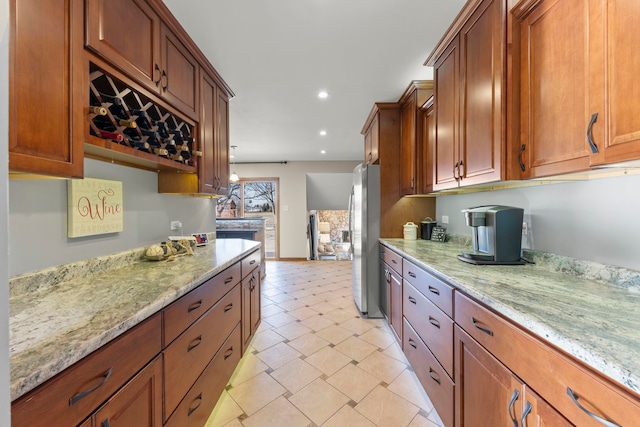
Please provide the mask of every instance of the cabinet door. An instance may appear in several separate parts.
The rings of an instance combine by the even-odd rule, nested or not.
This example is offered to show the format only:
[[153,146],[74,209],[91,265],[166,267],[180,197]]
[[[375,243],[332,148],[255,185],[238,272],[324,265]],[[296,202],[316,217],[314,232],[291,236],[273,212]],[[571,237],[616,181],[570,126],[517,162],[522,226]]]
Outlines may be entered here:
[[160,55],[160,30],[161,22],[158,16],[145,0],[86,0],[86,46],[142,84],[158,93],[162,77]]
[[459,159],[458,146],[459,130],[457,120],[459,105],[459,36],[457,36],[443,53],[434,66],[435,88],[435,103],[437,112],[436,119],[436,137],[434,147],[434,163],[435,167],[433,189],[438,190],[453,188],[458,186],[457,168]]
[[260,323],[261,316],[260,297],[260,277],[259,268],[255,268],[250,274],[243,279],[242,286],[242,326],[243,348],[243,353],[247,349]]
[[574,425],[568,421],[555,409],[530,389],[526,388],[523,403],[522,413],[520,417],[520,426],[525,427],[570,427]]
[[194,57],[177,37],[166,25],[161,25],[161,39],[162,77],[160,85],[162,94],[170,102],[194,120],[198,119],[199,100],[198,95],[198,74],[199,66]]
[[381,259],[380,264],[380,273],[379,277],[380,283],[380,306],[381,310],[386,318],[390,323],[390,305],[389,307],[390,300],[391,278],[390,267],[384,263]]
[[23,0],[10,2],[9,115],[9,171],[65,177],[83,177],[83,138],[85,122],[83,114],[86,97],[85,75],[89,72],[83,62],[82,32],[83,18],[83,0],[56,1],[52,0]]
[[396,272],[390,269],[390,315],[392,330],[395,332],[398,343],[402,343],[402,327],[403,329],[402,320],[403,317],[402,312],[402,300],[403,296],[402,289],[402,277]]
[[401,107],[401,135],[400,158],[400,177],[401,195],[407,195],[416,194],[416,151],[417,109],[416,100],[417,94],[414,92]]
[[365,155],[364,159],[365,163],[370,165],[378,163],[379,157],[378,150],[379,144],[378,139],[379,135],[378,130],[378,124],[379,122],[377,114],[373,118],[368,129],[365,134]]
[[520,156],[523,177],[530,178],[586,170],[589,165],[591,152],[586,136],[590,115],[589,65],[593,60],[588,44],[589,20],[589,1],[542,0],[530,14],[522,21],[520,34],[521,42],[520,60],[521,78],[521,145],[517,148],[522,148]]
[[431,193],[433,189],[434,159],[433,149],[435,145],[436,128],[435,125],[435,110],[432,97],[430,100],[426,109],[422,114],[422,123],[423,129],[422,146],[421,150],[422,154],[420,161],[421,165],[420,173],[421,181],[421,193],[426,194]]
[[592,156],[592,164],[610,163],[640,158],[640,122],[637,115],[640,110],[640,87],[637,83],[636,73],[628,71],[640,69],[640,55],[637,50],[640,43],[640,34],[637,30],[637,24],[640,19],[640,2],[633,0],[591,0],[591,17],[602,17],[602,22],[596,25],[592,19],[590,40],[591,48],[595,53],[595,58],[589,63],[595,86],[593,90],[605,99],[598,99],[594,96],[590,114],[598,114],[597,122],[593,126],[594,143],[599,147],[600,154]]
[[494,357],[461,329],[455,326],[455,383],[456,405],[455,426],[460,427],[464,426],[487,427],[506,426],[517,425],[519,412],[522,400],[523,387],[513,376],[511,372]]
[[201,72],[201,116],[199,124],[200,136],[198,143],[199,150],[204,154],[198,160],[199,191],[204,193],[215,194],[218,186],[218,180],[216,168],[216,151],[215,147],[216,133],[216,109],[218,96],[217,93],[217,85],[206,73]]
[[252,274],[253,284],[251,300],[251,314],[252,334],[256,335],[255,334],[260,324],[261,320],[261,286],[260,269],[256,268]]
[[460,124],[460,153],[458,171],[461,185],[470,185],[494,181],[501,179],[505,111],[502,105],[507,80],[503,79],[504,58],[503,38],[507,28],[501,23],[506,22],[501,5],[504,0],[485,0],[469,19],[460,32],[460,65],[461,69],[460,86],[461,95]]
[[112,397],[94,416],[96,425],[114,427],[127,427],[131,426],[148,427],[160,426],[162,422],[162,358],[158,357],[139,373]]
[[228,195],[230,171],[229,158],[229,116],[228,112],[229,108],[228,104],[229,100],[227,95],[220,89],[217,92],[216,121],[216,137],[215,141],[216,163],[216,169],[217,183],[216,194],[221,195]]

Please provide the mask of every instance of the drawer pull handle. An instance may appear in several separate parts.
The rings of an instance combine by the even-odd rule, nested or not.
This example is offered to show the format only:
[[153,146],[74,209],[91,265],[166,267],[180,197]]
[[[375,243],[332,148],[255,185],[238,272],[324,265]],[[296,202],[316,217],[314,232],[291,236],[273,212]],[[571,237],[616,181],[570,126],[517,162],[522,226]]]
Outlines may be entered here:
[[233,308],[233,303],[231,303],[226,306],[225,305],[224,311],[225,313],[229,311]]
[[584,412],[591,417],[602,424],[608,427],[620,427],[619,425],[607,420],[600,417],[590,411],[583,406],[578,402],[579,397],[575,395],[573,391],[567,386],[567,393],[571,398],[576,405]]
[[474,318],[472,316],[472,321],[475,327],[485,333],[491,336],[493,336],[493,332],[491,330],[480,326],[478,321]]
[[200,335],[192,341],[189,345],[187,349],[188,352],[192,350],[201,344],[202,340],[202,335]]
[[430,316],[429,317],[429,321],[431,324],[439,329],[440,329],[440,322],[436,319]]
[[513,427],[518,427],[518,423],[517,419],[514,415],[514,405],[519,396],[519,393],[517,389],[514,389],[512,396],[509,403],[508,410],[509,415],[513,423]]
[[410,338],[408,342],[411,347],[415,349],[417,349],[417,346],[414,340]]
[[591,117],[588,127],[586,136],[592,152],[594,154],[600,153],[599,152],[598,148],[593,139],[592,130],[593,126],[597,120],[598,116],[598,113],[594,113]]
[[391,260],[393,264],[397,264],[397,261],[394,259]]
[[437,295],[440,295],[440,293],[439,289],[435,288],[436,287],[429,286],[429,291]]
[[518,161],[520,168],[522,172],[525,172],[526,168],[525,165],[522,160],[522,155],[526,148],[526,144],[522,144],[519,151],[518,157]]
[[231,277],[227,277],[229,278],[225,279],[224,284],[228,284],[228,283],[232,282],[233,278],[233,276]]
[[224,356],[224,360],[226,360],[230,357],[231,357],[234,352],[233,347],[230,347],[227,351]]
[[249,264],[251,265],[255,264],[256,260],[250,260]]
[[93,387],[88,390],[81,392],[71,397],[69,403],[70,406],[74,404],[88,395],[95,391],[103,385],[108,379],[111,376],[113,368],[109,368],[102,376],[100,383]]
[[521,427],[526,427],[527,423],[526,422],[527,415],[528,416],[532,409],[532,407],[531,403],[527,401],[521,418]]
[[429,370],[429,374],[432,379],[438,384],[440,385],[441,383],[441,381],[439,377],[435,371],[430,367]]
[[197,404],[196,405],[189,408],[188,411],[188,416],[189,416],[199,408],[202,402],[202,393],[200,393],[192,403],[193,405],[193,402],[197,402]]
[[411,276],[409,277],[416,278],[416,274],[410,271],[409,270],[408,275]]
[[417,302],[415,298],[411,296],[408,296],[408,300],[412,303],[417,305]]
[[200,299],[188,307],[188,313],[189,313],[201,307],[202,303],[202,300]]

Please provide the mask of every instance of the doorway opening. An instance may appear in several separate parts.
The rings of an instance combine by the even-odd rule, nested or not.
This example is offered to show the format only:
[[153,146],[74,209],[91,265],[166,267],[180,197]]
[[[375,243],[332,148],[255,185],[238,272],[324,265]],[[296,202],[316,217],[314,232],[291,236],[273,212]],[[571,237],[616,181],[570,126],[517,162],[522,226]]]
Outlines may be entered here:
[[279,211],[278,207],[279,183],[279,178],[259,178],[255,179],[242,179],[238,182],[229,184],[229,195],[217,199],[216,217],[221,218],[253,218],[260,217],[265,218],[265,258],[270,259],[279,259]]

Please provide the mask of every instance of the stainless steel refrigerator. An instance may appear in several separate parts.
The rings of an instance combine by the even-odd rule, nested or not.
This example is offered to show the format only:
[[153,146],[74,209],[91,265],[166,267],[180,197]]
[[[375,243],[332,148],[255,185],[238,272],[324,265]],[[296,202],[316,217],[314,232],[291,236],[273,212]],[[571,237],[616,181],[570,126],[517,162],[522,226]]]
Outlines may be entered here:
[[349,204],[349,232],[351,245],[353,272],[353,294],[356,305],[363,316],[370,317],[383,317],[380,305],[379,260],[378,242],[380,234],[380,166],[360,164],[353,171],[353,184]]

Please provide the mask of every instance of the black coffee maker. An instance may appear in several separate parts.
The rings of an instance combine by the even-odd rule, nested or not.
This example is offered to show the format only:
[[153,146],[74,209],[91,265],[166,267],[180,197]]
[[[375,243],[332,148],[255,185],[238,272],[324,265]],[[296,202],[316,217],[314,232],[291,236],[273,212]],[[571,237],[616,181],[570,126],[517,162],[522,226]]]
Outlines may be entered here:
[[465,216],[465,223],[472,228],[472,252],[465,251],[457,258],[465,262],[475,264],[510,265],[516,265],[525,264],[521,257],[522,222],[523,222],[524,210],[520,208],[507,206],[490,205],[470,208],[462,210]]

